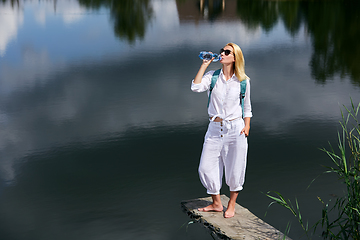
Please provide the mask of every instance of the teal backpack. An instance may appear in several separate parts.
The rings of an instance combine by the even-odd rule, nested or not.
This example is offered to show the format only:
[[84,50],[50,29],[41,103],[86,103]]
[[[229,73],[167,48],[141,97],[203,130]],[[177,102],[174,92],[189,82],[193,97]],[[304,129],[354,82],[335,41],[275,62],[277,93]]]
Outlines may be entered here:
[[[240,102],[242,109],[242,116],[244,119],[244,102],[243,100],[245,96],[246,88],[246,80],[244,80],[240,82],[241,89],[240,92]],[[214,72],[212,77],[211,80],[210,90],[209,95],[208,102],[207,106],[209,107],[209,104],[212,91],[215,85],[219,75],[221,71],[221,69],[219,69]]]

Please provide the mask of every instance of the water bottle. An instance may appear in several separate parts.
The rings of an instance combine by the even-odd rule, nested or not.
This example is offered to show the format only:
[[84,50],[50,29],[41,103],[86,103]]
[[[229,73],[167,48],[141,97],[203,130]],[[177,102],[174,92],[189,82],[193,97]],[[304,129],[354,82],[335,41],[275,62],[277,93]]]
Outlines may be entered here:
[[206,60],[211,60],[214,56],[214,58],[213,62],[217,62],[217,61],[221,60],[221,58],[218,54],[214,53],[207,52],[205,51],[201,51],[199,55],[199,58],[203,60],[205,59]]

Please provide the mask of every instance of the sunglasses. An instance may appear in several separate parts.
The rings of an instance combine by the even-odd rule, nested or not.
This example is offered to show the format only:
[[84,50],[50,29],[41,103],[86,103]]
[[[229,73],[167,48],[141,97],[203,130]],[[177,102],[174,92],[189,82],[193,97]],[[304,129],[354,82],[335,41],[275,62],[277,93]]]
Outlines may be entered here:
[[233,52],[230,50],[226,50],[222,48],[220,51],[220,55],[223,51],[226,56],[227,56],[231,53]]

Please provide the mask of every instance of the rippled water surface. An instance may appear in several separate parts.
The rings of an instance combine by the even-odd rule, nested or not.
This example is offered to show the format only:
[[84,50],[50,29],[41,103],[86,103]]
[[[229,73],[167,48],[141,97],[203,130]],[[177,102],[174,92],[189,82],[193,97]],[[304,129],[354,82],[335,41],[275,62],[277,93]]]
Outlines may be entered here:
[[[261,192],[278,191],[288,198],[299,200],[303,216],[312,224],[321,218],[321,206],[316,196],[327,200],[342,194],[342,187],[333,176],[321,176],[306,190],[310,182],[324,170],[323,165],[331,165],[330,160],[319,148],[328,146],[328,141],[336,146],[341,105],[350,106],[350,96],[356,104],[360,102],[360,11],[358,1],[332,1],[184,0],[123,0],[3,1],[0,7],[0,240],[87,239],[213,239],[200,225],[194,224],[179,228],[190,220],[180,209],[180,201],[207,196],[198,178],[197,170],[202,144],[208,121],[206,109],[207,95],[192,93],[189,86],[201,63],[197,55],[202,50],[217,51],[230,41],[241,45],[246,61],[246,72],[251,78],[253,115],[250,132],[248,164],[244,188],[237,202],[280,230],[284,230],[288,221],[292,221],[291,237],[298,240],[303,233],[289,213],[277,206],[266,209],[270,201]],[[220,63],[212,63],[209,69],[220,69]],[[225,185],[222,193],[230,195]]]

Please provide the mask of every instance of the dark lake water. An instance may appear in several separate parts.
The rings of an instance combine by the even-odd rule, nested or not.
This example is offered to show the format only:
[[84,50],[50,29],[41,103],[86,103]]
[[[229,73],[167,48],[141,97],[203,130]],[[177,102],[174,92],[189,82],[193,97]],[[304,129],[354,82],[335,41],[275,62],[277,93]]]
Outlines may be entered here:
[[[321,176],[306,190],[311,181],[326,169],[321,165],[331,165],[330,160],[319,148],[328,147],[328,141],[336,147],[341,105],[350,106],[350,97],[356,103],[360,103],[360,1],[304,1],[210,0],[206,1],[180,0],[114,0],[12,1],[2,0],[0,4],[0,240],[32,240],[67,239],[71,240],[164,239],[213,239],[199,224],[190,224],[187,230],[182,225],[190,220],[181,210],[180,201],[207,196],[198,177],[197,170],[202,144],[208,121],[206,108],[207,94],[195,94],[190,89],[190,85],[201,63],[197,55],[201,50],[217,51],[228,42],[235,42],[242,48],[246,63],[246,72],[251,78],[253,115],[250,132],[248,164],[244,188],[237,202],[283,232],[288,221],[292,222],[290,237],[298,240],[303,233],[290,213],[278,206],[267,208],[271,201],[260,192],[278,191],[291,200],[298,198],[303,217],[312,224],[321,218],[321,205],[316,196],[328,200],[342,193],[342,185],[331,175]],[[220,68],[220,63],[212,63],[208,70]],[[224,185],[222,193],[229,195],[228,188]]]

